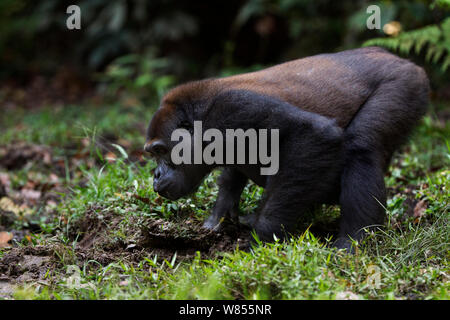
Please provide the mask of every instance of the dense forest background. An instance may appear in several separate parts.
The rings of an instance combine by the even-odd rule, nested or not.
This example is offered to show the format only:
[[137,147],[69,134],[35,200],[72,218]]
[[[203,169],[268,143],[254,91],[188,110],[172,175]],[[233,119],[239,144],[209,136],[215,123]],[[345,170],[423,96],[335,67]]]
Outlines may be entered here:
[[[184,81],[214,76],[222,76],[256,69],[297,58],[320,53],[338,51],[373,44],[383,46],[424,66],[431,78],[434,96],[439,99],[449,99],[450,31],[450,2],[446,0],[431,1],[421,0],[406,1],[328,0],[239,0],[217,1],[137,0],[101,0],[61,1],[1,0],[0,5],[0,99],[12,104],[33,105],[55,102],[67,103],[94,96],[99,100],[120,98],[131,104],[151,104],[160,97],[167,88]],[[81,7],[81,30],[68,30],[65,23],[69,15],[66,10],[71,3]],[[381,29],[369,30],[365,24],[370,14],[366,12],[367,6],[376,4],[381,8]]]

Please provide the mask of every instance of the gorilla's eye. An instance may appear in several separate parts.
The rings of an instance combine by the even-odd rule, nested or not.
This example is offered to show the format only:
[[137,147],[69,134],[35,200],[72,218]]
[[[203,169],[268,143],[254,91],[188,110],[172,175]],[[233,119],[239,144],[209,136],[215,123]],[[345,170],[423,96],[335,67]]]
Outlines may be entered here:
[[144,150],[154,156],[159,157],[157,156],[162,156],[168,153],[168,149],[164,142],[158,140],[148,144],[147,143],[144,147]]

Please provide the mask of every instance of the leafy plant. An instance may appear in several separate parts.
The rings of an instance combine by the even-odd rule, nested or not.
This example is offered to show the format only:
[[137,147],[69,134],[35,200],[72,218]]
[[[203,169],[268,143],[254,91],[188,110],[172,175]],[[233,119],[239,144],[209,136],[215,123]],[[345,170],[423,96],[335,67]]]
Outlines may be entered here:
[[[446,71],[450,65],[450,18],[446,18],[441,23],[427,26],[414,30],[405,32],[401,32],[396,36],[388,38],[377,38],[366,41],[362,46],[381,46],[393,51],[397,51],[408,56],[413,49],[415,54],[425,53],[425,58],[427,62],[437,63],[440,62],[441,71]],[[433,3],[432,7],[450,8],[450,0],[440,0]]]
[[170,75],[161,75],[163,70],[168,66],[168,60],[161,58],[155,58],[153,52],[142,55],[133,54],[122,56],[113,61],[108,67],[105,72],[100,75],[99,79],[103,84],[103,88],[108,95],[116,97],[118,95],[126,94],[128,96],[136,97],[144,101],[153,101],[161,98],[164,93],[169,87],[173,85],[175,81],[175,77]]

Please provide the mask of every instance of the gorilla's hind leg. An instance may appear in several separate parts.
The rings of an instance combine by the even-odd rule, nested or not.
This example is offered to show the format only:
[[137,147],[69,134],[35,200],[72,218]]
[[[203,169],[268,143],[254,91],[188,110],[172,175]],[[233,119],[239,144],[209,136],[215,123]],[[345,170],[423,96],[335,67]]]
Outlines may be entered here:
[[394,151],[406,140],[409,134],[425,112],[428,104],[428,85],[426,76],[422,70],[409,63],[405,64],[399,67],[397,79],[381,84],[371,97],[360,109],[345,131],[344,156],[344,168],[341,178],[341,192],[340,196],[341,214],[341,224],[340,233],[335,245],[340,248],[350,248],[351,244],[349,237],[355,240],[361,240],[364,234],[364,229],[382,225],[385,217],[386,193],[384,182],[384,174]]

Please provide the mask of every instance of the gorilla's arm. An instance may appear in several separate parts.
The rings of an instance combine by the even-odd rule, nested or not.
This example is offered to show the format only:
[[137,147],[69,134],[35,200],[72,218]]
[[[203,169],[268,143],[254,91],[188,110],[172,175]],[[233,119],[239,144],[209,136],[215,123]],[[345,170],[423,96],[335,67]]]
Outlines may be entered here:
[[223,217],[237,219],[240,196],[248,177],[265,187],[264,199],[258,211],[246,218],[245,222],[253,228],[262,239],[271,240],[273,232],[279,237],[283,236],[283,231],[292,231],[298,217],[316,203],[329,202],[331,198],[336,199],[339,187],[339,178],[342,161],[342,130],[335,125],[334,121],[319,115],[303,111],[277,99],[246,91],[229,91],[218,96],[212,104],[197,119],[203,121],[205,128],[232,129],[266,128],[279,130],[279,170],[276,175],[255,176],[257,171],[246,165],[226,166],[219,180],[219,194],[212,214],[203,225],[207,228],[216,228]]

